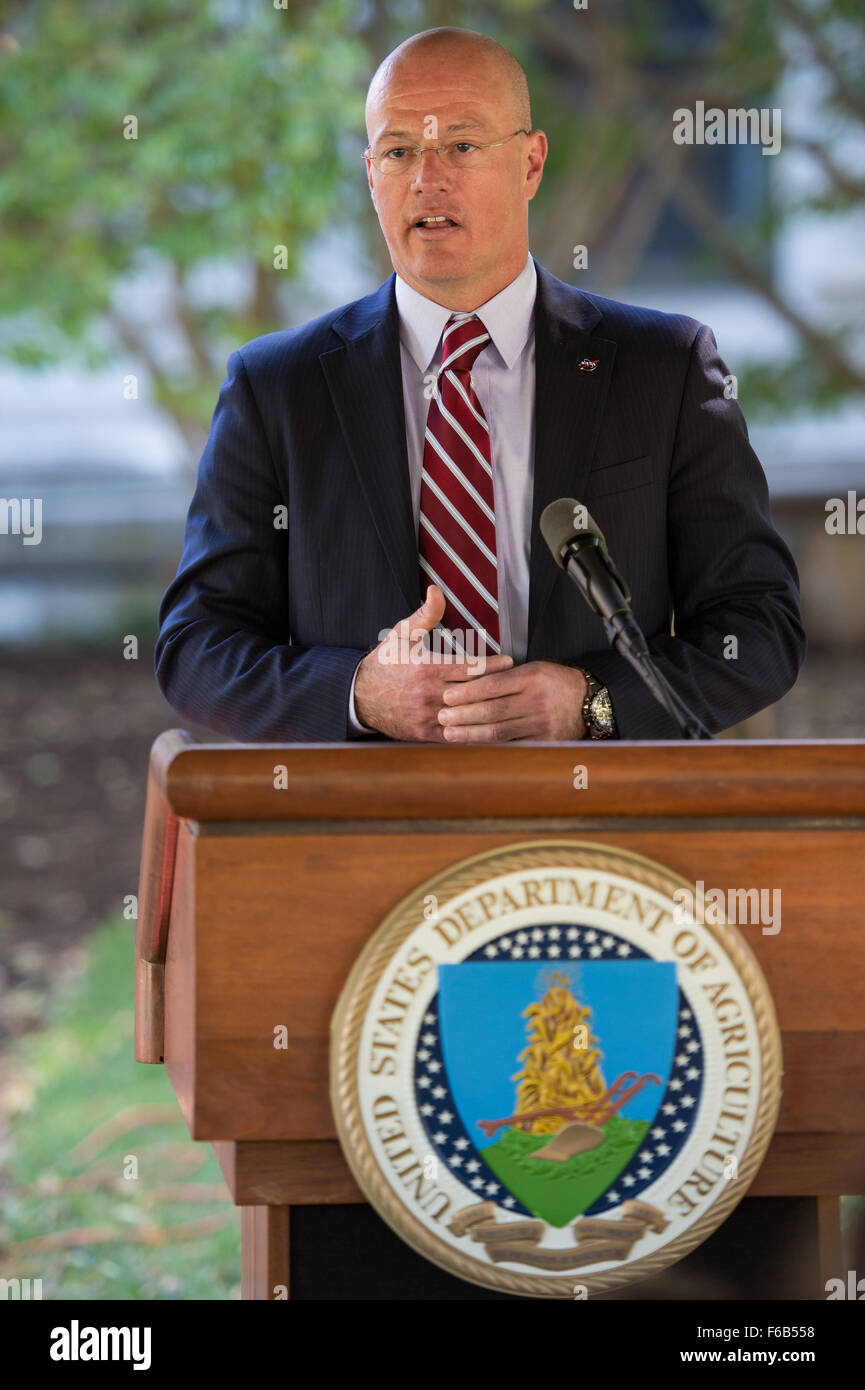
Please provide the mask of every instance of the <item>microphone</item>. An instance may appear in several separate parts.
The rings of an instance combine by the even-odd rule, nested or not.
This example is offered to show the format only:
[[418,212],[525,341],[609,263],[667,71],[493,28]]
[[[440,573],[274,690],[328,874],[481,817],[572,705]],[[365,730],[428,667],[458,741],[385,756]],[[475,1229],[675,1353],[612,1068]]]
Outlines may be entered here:
[[547,505],[540,517],[539,524],[544,539],[557,565],[571,576],[592,610],[602,618],[608,641],[639,674],[655,698],[667,711],[685,737],[693,739],[710,739],[711,735],[670,685],[651,657],[647,643],[630,607],[631,592],[609,554],[604,536],[584,505],[571,498],[561,498]]
[[558,566],[570,574],[594,612],[603,618],[608,637],[614,647],[629,646],[642,655],[648,656],[648,646],[630,608],[630,590],[610,557],[603,534],[588,512],[585,506],[573,499],[562,498],[549,504],[542,512],[539,523],[542,534]]

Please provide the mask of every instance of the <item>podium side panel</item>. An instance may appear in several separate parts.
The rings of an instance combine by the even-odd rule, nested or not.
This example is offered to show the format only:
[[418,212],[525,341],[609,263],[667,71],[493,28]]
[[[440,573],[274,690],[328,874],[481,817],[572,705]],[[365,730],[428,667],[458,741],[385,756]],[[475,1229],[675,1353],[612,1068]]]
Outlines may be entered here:
[[165,1025],[164,1050],[165,1068],[186,1122],[194,1138],[194,1119],[196,1076],[196,990],[195,971],[196,855],[198,842],[194,826],[184,821],[179,828],[173,894],[165,963]]

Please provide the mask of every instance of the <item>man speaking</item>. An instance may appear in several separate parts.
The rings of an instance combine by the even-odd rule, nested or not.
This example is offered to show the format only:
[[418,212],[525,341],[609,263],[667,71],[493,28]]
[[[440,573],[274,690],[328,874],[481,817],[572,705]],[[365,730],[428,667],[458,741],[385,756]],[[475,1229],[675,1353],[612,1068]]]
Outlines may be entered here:
[[[710,329],[690,318],[628,305],[577,290],[548,273],[528,252],[528,205],[540,186],[548,142],[532,125],[527,81],[517,61],[493,40],[470,31],[444,27],[411,37],[386,58],[372,79],[366,106],[368,183],[395,272],[378,290],[296,329],[262,336],[231,353],[190,507],[182,559],[161,606],[155,673],[164,697],[183,715],[243,742],[339,741],[357,738],[456,743],[594,738],[679,738],[678,727],[604,635],[603,625],[550,555],[537,524],[545,505],[562,496],[579,499],[605,534],[610,553],[631,589],[634,613],[659,670],[711,733],[733,725],[781,697],[792,686],[805,652],[795,564],[771,521],[766,482],[737,402],[725,395],[725,370]],[[406,639],[435,630],[445,660],[401,659],[407,644],[382,639],[391,629]]]

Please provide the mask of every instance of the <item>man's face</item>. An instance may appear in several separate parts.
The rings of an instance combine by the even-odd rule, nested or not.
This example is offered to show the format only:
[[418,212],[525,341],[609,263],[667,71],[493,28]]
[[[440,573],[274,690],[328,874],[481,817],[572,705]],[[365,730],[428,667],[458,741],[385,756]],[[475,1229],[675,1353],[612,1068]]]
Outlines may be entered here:
[[[543,132],[519,136],[483,153],[484,165],[471,168],[451,168],[431,147],[461,138],[477,145],[506,139],[521,125],[513,101],[494,65],[456,50],[447,55],[411,57],[401,62],[374,94],[367,111],[370,148],[374,154],[412,144],[427,150],[412,170],[386,175],[366,156],[370,190],[394,268],[405,281],[427,297],[455,308],[474,308],[509,283],[521,270],[528,254],[527,205],[539,185],[547,144]],[[423,213],[447,215],[453,221],[430,229],[416,224]]]

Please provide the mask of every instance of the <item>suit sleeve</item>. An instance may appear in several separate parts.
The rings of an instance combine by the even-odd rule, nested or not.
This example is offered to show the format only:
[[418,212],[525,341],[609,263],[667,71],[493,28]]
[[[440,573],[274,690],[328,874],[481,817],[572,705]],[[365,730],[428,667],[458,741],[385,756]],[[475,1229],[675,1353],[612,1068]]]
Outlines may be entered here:
[[292,517],[284,515],[288,500],[279,486],[263,424],[247,376],[241,352],[232,352],[197,475],[197,483],[187,517],[184,546],[177,574],[161,600],[154,672],[160,689],[177,713],[242,742],[341,741],[359,736],[349,725],[349,694],[355,669],[365,652],[351,648],[300,645],[291,639],[288,551]]
[[[798,574],[792,555],[772,523],[766,477],[750,444],[746,424],[737,400],[724,397],[726,370],[711,329],[703,325],[694,338],[682,396],[668,484],[668,573],[674,613],[674,634],[648,637],[653,659],[674,688],[713,734],[732,726],[778,700],[793,686],[807,646],[800,618]],[[627,662],[610,648],[583,654],[578,661],[609,687],[621,739],[677,739],[682,734]]]

